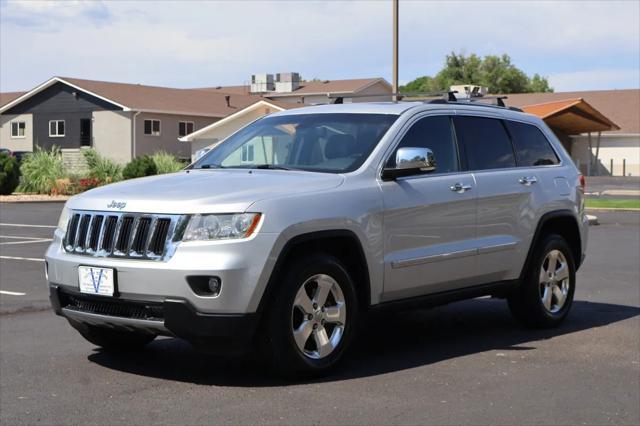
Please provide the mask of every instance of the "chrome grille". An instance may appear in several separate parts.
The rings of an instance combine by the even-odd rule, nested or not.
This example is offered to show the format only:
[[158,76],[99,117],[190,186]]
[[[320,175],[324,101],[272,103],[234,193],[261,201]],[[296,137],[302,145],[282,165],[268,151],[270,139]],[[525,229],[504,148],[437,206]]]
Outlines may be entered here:
[[98,257],[114,257],[159,260],[166,259],[171,255],[176,242],[179,231],[186,217],[178,215],[158,215],[154,214],[72,211],[70,217],[66,233],[63,241],[65,251],[76,254]]

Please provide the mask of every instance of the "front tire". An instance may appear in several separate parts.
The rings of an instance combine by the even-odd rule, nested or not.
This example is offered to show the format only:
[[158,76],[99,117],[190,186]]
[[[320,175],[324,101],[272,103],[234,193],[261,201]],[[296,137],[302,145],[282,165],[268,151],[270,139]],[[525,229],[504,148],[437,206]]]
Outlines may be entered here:
[[573,301],[576,280],[575,275],[576,270],[572,252],[565,239],[556,234],[548,234],[541,239],[534,249],[533,255],[519,287],[508,299],[509,307],[514,317],[522,323],[530,327],[541,328],[555,327],[562,323],[568,314]]
[[339,362],[354,336],[358,314],[358,304],[354,284],[346,268],[334,257],[323,253],[303,258],[297,258],[289,264],[279,291],[270,301],[272,305],[267,314],[263,350],[279,373],[288,377],[313,377],[325,374]]

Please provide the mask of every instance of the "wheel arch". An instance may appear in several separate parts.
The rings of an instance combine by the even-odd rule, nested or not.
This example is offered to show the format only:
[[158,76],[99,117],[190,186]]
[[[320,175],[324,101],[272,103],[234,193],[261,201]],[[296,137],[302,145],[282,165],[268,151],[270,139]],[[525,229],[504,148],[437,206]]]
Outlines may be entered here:
[[539,220],[530,245],[524,266],[521,272],[521,278],[529,266],[532,258],[535,247],[543,236],[553,232],[563,237],[571,248],[577,270],[581,264],[582,258],[582,246],[580,230],[578,222],[573,213],[569,210],[556,210],[544,214]]
[[263,314],[266,302],[274,296],[279,284],[278,280],[287,264],[295,258],[311,251],[327,253],[335,256],[343,262],[354,281],[359,302],[362,308],[367,309],[370,305],[371,295],[369,270],[366,256],[362,245],[356,234],[352,231],[344,229],[338,230],[327,230],[304,233],[296,236],[287,241],[279,254],[257,308],[258,314]]

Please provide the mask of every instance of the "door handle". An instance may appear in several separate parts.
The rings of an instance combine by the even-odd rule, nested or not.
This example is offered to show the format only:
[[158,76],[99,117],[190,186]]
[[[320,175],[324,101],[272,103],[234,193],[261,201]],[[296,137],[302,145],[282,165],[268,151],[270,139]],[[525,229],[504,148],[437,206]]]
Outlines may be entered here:
[[518,181],[519,183],[524,185],[529,186],[538,182],[538,179],[534,176],[528,176],[530,177],[524,176],[526,177],[521,177]]
[[450,190],[459,193],[463,193],[472,189],[473,188],[469,185],[465,185],[461,183],[456,183],[450,187]]

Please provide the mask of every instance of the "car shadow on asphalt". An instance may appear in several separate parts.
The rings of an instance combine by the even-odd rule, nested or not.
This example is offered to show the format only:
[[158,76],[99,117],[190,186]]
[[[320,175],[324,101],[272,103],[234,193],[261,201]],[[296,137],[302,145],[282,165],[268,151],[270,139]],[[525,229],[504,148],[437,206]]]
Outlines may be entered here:
[[[432,309],[380,314],[370,317],[338,369],[328,376],[312,382],[337,381],[372,376],[404,370],[491,350],[512,351],[535,351],[539,341],[612,324],[640,315],[640,308],[613,304],[575,301],[567,321],[556,329],[534,330],[523,328],[512,319],[504,301],[489,299],[476,299]],[[107,368],[137,375],[205,385],[252,387],[282,386],[290,383],[279,378],[261,363],[250,357],[219,357],[198,353],[188,344],[178,339],[158,339],[138,353],[112,354],[98,350],[87,357],[90,361]]]

